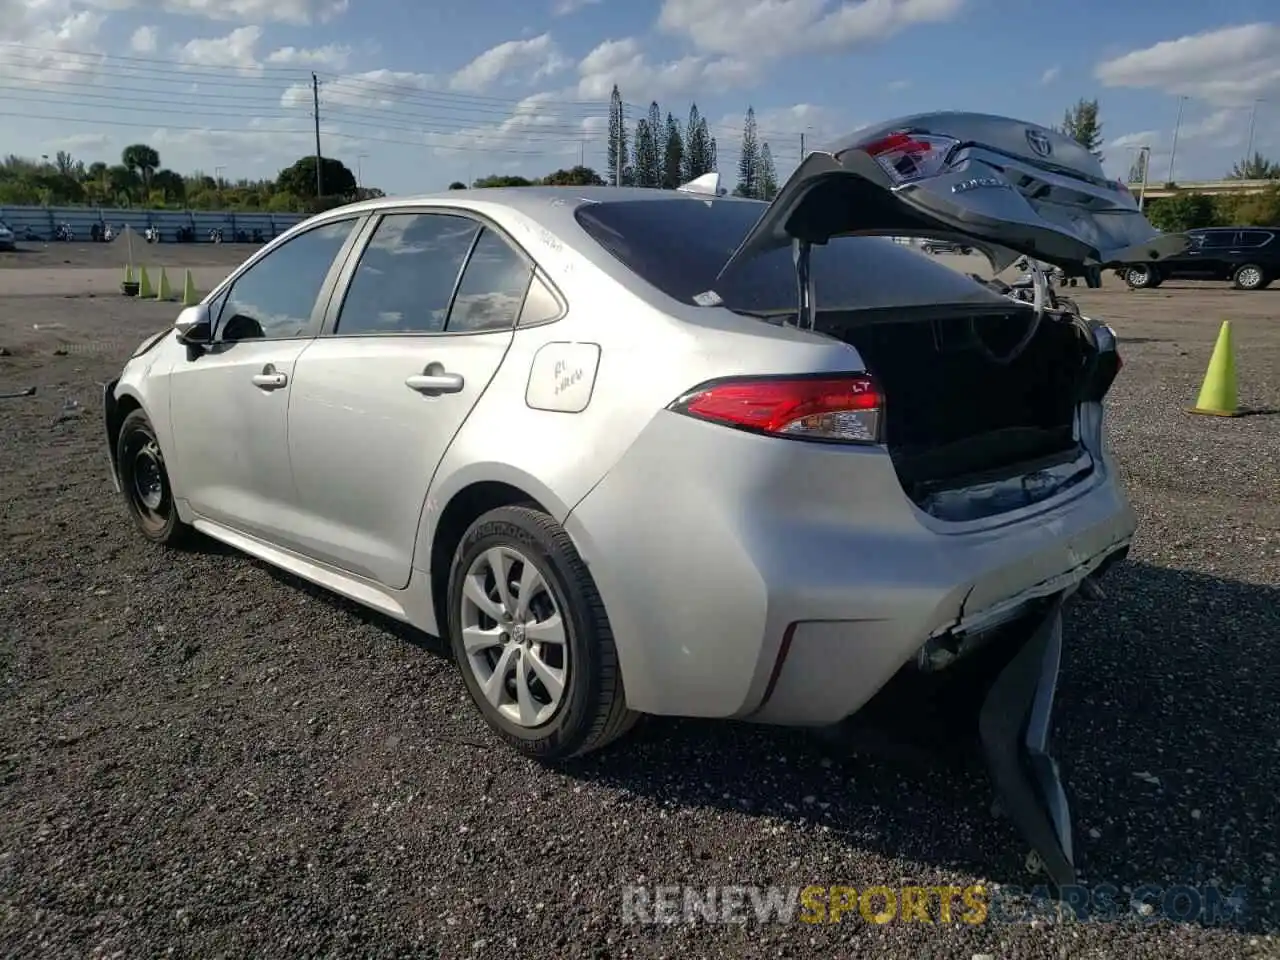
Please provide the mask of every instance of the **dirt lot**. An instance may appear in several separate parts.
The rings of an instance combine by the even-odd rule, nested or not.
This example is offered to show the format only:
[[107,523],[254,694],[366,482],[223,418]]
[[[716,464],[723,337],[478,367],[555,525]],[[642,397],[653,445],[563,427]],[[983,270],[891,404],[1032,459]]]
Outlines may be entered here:
[[[12,256],[0,282],[0,393],[37,386],[34,398],[0,400],[0,466],[7,487],[0,524],[0,955],[14,957],[282,956],[369,957],[907,957],[1279,957],[1280,751],[1280,416],[1266,413],[1232,420],[1188,416],[1221,319],[1234,320],[1242,404],[1265,410],[1280,407],[1280,290],[1251,294],[1187,286],[1137,294],[1114,288],[1079,293],[1080,302],[1119,329],[1127,364],[1110,400],[1112,436],[1142,528],[1133,556],[1105,582],[1110,599],[1073,609],[1057,719],[1057,750],[1075,797],[1079,853],[1091,883],[1243,886],[1250,912],[1244,927],[1137,922],[871,926],[852,915],[839,925],[631,927],[621,921],[622,884],[1025,884],[1019,845],[1007,824],[988,817],[989,796],[979,773],[914,773],[889,763],[826,755],[811,739],[792,732],[701,722],[651,721],[626,746],[554,774],[494,746],[449,664],[424,639],[213,545],[183,555],[148,549],[132,531],[107,479],[99,418],[100,388],[143,337],[171,322],[174,307],[90,292],[118,251],[70,246]],[[151,263],[216,267],[244,255],[228,246],[147,250]]]

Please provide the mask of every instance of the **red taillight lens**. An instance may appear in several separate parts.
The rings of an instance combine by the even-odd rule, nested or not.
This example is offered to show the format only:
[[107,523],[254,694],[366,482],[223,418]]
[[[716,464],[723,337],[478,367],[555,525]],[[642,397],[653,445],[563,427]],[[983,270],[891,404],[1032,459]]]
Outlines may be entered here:
[[735,378],[702,385],[672,403],[668,409],[696,418],[758,433],[801,439],[853,443],[876,443],[880,441],[883,399],[873,380],[866,373],[819,377]]
[[949,154],[960,143],[953,138],[926,134],[916,134],[903,131],[891,134],[861,148],[870,156],[899,184],[939,175],[946,167]]

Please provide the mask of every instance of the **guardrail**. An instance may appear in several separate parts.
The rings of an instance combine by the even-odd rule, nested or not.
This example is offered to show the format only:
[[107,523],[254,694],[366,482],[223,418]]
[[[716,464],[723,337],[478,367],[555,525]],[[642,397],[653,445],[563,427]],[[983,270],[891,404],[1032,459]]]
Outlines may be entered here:
[[7,223],[20,241],[29,238],[45,241],[54,239],[58,226],[67,224],[77,239],[90,239],[95,225],[102,229],[110,225],[117,234],[127,225],[140,235],[149,228],[159,229],[162,241],[171,242],[185,239],[191,242],[209,242],[214,231],[221,230],[223,242],[248,242],[269,240],[306,219],[306,214],[247,211],[216,211],[67,207],[21,206],[0,206],[0,219]]

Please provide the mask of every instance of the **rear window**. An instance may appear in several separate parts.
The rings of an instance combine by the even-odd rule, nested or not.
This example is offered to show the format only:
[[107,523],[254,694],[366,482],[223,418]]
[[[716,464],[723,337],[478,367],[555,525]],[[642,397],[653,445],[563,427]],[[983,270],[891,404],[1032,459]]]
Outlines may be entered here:
[[[690,304],[698,294],[714,290],[730,309],[755,312],[794,309],[797,297],[795,274],[790,247],[765,253],[719,282],[717,274],[767,208],[766,203],[728,199],[690,199],[608,201],[581,205],[574,215],[586,232],[634,273],[670,297]],[[813,248],[811,272],[822,301],[845,303],[856,298],[858,280],[850,265],[859,244],[878,241],[861,238],[839,238]]]

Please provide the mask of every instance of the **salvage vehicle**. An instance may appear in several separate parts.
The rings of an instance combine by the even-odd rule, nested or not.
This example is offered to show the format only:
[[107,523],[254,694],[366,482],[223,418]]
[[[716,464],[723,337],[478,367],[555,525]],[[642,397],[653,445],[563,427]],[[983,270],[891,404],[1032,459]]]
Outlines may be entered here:
[[1048,129],[1002,117],[947,113],[899,119],[807,157],[770,203],[727,197],[715,173],[675,191],[595,187],[494,189],[362,202],[320,214],[276,239],[139,349],[105,390],[105,431],[113,480],[143,537],[166,545],[197,531],[449,642],[469,694],[487,725],[515,749],[550,762],[592,751],[623,735],[643,713],[832,728],[904,683],[932,702],[957,693],[970,713],[947,715],[946,744],[974,733],[1002,803],[1056,883],[1075,877],[1066,799],[1045,743],[1062,642],[1062,606],[1127,551],[1136,525],[1103,439],[1103,400],[1122,363],[1107,325],[1049,306],[1043,290],[1028,304],[885,238],[924,235],[983,249],[1001,270],[1022,253],[1098,284],[1102,267],[1168,256],[1186,240],[1159,234],[1084,148]]

